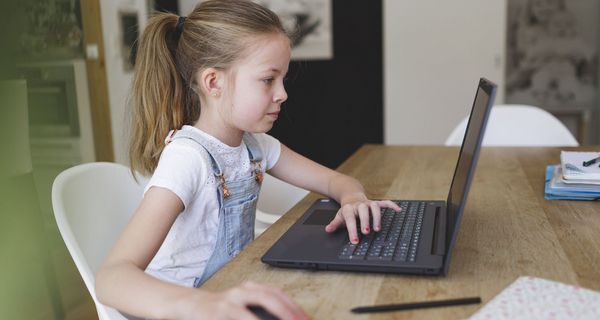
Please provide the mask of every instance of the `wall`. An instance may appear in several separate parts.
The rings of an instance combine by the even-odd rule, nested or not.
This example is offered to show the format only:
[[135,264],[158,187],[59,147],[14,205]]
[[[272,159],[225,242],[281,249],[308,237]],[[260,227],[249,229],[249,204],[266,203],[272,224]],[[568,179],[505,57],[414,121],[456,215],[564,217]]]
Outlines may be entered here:
[[447,136],[463,117],[467,116],[471,107],[479,77],[484,76],[499,85],[496,103],[501,103],[504,96],[504,63],[506,20],[506,0],[496,1],[460,0],[447,2],[431,0],[412,1],[384,0],[384,140],[386,144],[443,144]]
[[198,0],[178,0],[178,3],[180,15],[182,15],[186,16],[194,9],[198,2],[201,2]]
[[127,0],[100,0],[101,7],[102,29],[105,47],[106,67],[109,96],[115,162],[124,164],[128,164],[127,147],[129,133],[128,128],[128,109],[126,104],[131,85],[132,75],[132,71],[125,71],[125,64],[122,57],[121,46],[121,36],[119,16],[119,12],[138,12],[140,33],[146,23],[148,10],[146,1]]

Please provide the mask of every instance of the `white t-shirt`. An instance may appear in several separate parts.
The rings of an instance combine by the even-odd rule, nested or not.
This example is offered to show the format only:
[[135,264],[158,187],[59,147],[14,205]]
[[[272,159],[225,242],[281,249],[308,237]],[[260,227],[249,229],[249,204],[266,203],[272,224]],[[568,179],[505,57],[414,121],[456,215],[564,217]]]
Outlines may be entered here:
[[[148,266],[146,272],[160,279],[192,288],[195,277],[200,277],[214,249],[217,236],[219,220],[219,202],[216,190],[218,181],[214,177],[210,157],[206,150],[190,139],[175,139],[164,148],[156,169],[146,187],[144,193],[152,186],[165,188],[176,194],[181,200],[185,208],[179,215],[172,226],[158,252]],[[251,167],[247,149],[243,140],[240,146],[234,147],[228,146],[212,136],[192,126],[185,125],[181,130],[193,130],[202,135],[206,143],[210,144],[208,150],[217,150],[213,156],[220,165],[227,182],[250,176]],[[281,146],[278,140],[267,134],[253,134],[263,152],[262,167],[265,171],[271,169],[279,159]]]

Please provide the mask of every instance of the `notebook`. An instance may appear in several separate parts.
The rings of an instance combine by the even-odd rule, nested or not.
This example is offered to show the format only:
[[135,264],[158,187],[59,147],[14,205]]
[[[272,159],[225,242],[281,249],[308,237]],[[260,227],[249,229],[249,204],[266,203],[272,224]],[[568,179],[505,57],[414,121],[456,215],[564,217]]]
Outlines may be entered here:
[[326,233],[323,228],[333,219],[340,205],[329,199],[318,199],[304,214],[260,259],[265,263],[279,267],[311,269],[444,275],[448,272],[450,257],[455,242],[471,181],[473,177],[486,124],[496,94],[496,85],[482,77],[479,82],[462,146],[460,152],[447,200],[394,200],[404,209],[398,213],[388,209],[382,212],[382,230],[362,237],[358,245],[350,243],[346,228],[341,228],[332,234]]
[[581,183],[581,181],[588,181],[592,183],[600,184],[600,160],[588,166],[584,166],[583,163],[592,159],[594,159],[600,156],[600,152],[587,152],[565,151],[561,151],[561,161],[563,182],[568,183]]
[[505,319],[510,320],[565,319],[600,319],[600,293],[595,291],[544,279],[528,276],[520,277],[468,319],[471,320],[482,320]]

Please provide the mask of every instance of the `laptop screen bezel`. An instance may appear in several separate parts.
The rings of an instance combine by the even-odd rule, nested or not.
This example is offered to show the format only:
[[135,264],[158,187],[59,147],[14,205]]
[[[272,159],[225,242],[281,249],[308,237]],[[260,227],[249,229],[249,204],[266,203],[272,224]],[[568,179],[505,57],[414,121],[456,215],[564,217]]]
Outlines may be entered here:
[[[483,138],[485,133],[489,116],[495,97],[497,86],[492,82],[484,78],[481,78],[478,85],[475,98],[471,110],[468,123],[466,128],[453,177],[446,203],[447,225],[447,230],[446,253],[444,261],[444,268],[443,273],[447,275],[452,250],[455,244],[461,220],[466,203],[469,190],[475,171]],[[478,132],[477,140],[473,154],[473,159],[468,171],[466,180],[463,189],[463,193],[456,211],[456,215],[453,224],[450,218],[452,208],[450,200],[460,162],[464,153],[463,149],[468,133],[474,134],[469,131],[477,103],[480,90],[486,93],[488,97],[484,112],[483,121],[480,132]]]

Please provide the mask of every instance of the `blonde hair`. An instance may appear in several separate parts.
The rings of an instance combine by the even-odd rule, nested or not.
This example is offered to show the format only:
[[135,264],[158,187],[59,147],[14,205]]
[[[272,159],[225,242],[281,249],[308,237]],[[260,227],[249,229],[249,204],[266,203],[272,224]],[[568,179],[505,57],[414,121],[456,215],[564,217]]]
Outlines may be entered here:
[[132,92],[130,100],[133,110],[131,119],[130,164],[131,169],[144,175],[151,174],[155,169],[164,146],[164,140],[170,129],[178,129],[187,124],[192,124],[200,117],[200,90],[195,90],[193,80],[195,72],[211,67],[222,70],[229,70],[234,63],[240,59],[250,44],[251,38],[258,36],[277,33],[287,35],[277,15],[268,9],[250,1],[240,0],[210,0],[199,4],[180,25],[180,35],[176,28],[179,20],[179,16],[169,13],[160,13],[152,17],[141,36],[135,66]]

